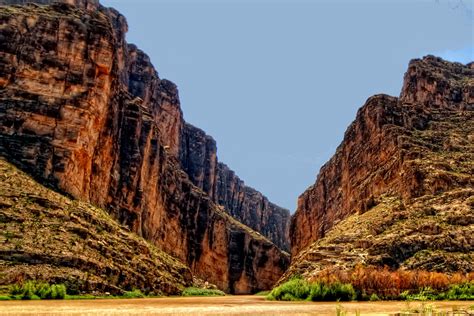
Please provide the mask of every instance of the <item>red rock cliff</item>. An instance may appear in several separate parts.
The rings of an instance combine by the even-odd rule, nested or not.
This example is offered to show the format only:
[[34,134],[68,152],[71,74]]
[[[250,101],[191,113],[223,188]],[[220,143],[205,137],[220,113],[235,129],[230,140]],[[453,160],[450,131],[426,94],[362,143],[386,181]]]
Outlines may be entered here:
[[[315,184],[299,197],[297,210],[292,219],[291,230],[292,255],[296,255],[312,243],[322,238],[339,222],[352,214],[361,214],[375,206],[382,195],[388,195],[398,197],[405,201],[428,194],[436,194],[457,188],[473,188],[474,182],[472,175],[472,145],[474,139],[468,128],[474,124],[472,116],[474,108],[474,66],[447,62],[435,57],[430,56],[411,61],[406,73],[400,98],[378,95],[370,98],[358,112],[355,120],[346,131],[343,141],[332,158],[321,169]],[[449,158],[461,154],[465,155],[457,162],[460,169],[471,172],[471,177],[455,171],[447,165],[455,162]],[[432,137],[421,144],[419,134]],[[466,135],[467,139],[461,139],[459,135]]]
[[160,79],[145,54],[134,47],[126,44],[124,37],[127,27],[124,17],[112,9],[90,10],[88,5],[76,7],[67,4],[7,6],[0,7],[0,121],[0,154],[40,180],[74,197],[106,208],[119,222],[128,226],[135,232],[158,245],[163,250],[187,263],[195,274],[232,293],[247,293],[271,287],[287,267],[289,260],[274,244],[232,218],[201,189],[193,184],[181,167],[178,159],[183,123],[176,86],[169,81]]

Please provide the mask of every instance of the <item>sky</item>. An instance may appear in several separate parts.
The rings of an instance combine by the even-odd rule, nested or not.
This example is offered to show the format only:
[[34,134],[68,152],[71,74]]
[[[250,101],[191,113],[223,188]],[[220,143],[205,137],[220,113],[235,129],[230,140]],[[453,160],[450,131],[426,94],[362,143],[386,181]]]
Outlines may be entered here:
[[229,165],[246,184],[262,192],[273,202],[295,212],[298,196],[314,183],[320,167],[331,157],[342,140],[345,130],[355,117],[356,112],[370,96],[380,93],[398,96],[409,60],[432,54],[454,61],[466,63],[474,60],[473,10],[474,0],[400,0],[396,1],[372,0],[358,1],[324,0],[101,0],[102,5],[114,7],[127,17],[129,28],[127,41],[135,44],[149,55],[161,78],[169,79],[178,85],[183,112],[186,121],[204,130],[217,140],[219,160]]

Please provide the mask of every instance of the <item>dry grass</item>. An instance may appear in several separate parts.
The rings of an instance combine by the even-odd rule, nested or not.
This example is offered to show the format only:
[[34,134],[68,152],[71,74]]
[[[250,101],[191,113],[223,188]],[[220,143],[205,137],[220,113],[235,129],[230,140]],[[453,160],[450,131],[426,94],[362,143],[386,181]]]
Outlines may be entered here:
[[369,297],[374,294],[382,298],[395,299],[400,298],[404,292],[417,293],[425,289],[429,289],[436,293],[444,292],[449,290],[451,286],[464,284],[474,282],[474,273],[454,273],[450,274],[438,272],[403,270],[390,270],[389,268],[365,267],[361,265],[357,265],[354,269],[350,270],[332,269],[327,269],[318,273],[309,280],[310,282],[339,283],[351,284],[359,293]]

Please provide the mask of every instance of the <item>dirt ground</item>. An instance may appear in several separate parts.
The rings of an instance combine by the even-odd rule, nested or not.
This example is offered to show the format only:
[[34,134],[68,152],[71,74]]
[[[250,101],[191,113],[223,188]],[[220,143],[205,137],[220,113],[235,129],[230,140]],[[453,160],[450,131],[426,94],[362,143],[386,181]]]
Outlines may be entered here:
[[0,315],[16,316],[45,315],[97,316],[101,315],[114,316],[143,315],[147,316],[156,315],[336,315],[336,309],[342,310],[347,315],[356,315],[356,311],[361,315],[393,315],[410,310],[420,309],[423,304],[432,306],[435,311],[450,311],[449,315],[470,315],[466,312],[453,314],[453,310],[463,309],[474,315],[474,301],[466,302],[428,302],[424,303],[416,302],[350,302],[346,303],[328,302],[278,302],[266,301],[263,297],[253,296],[227,296],[223,297],[164,298],[144,299],[83,300],[71,301],[0,301]]

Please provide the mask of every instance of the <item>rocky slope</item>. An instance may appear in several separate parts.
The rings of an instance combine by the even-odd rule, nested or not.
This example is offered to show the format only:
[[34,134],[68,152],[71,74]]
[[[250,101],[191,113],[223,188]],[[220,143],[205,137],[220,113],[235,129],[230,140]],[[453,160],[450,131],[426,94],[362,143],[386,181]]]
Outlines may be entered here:
[[217,148],[215,140],[196,127],[186,123],[182,132],[180,146],[180,159],[182,167],[188,174],[193,183],[209,195],[214,202],[224,207],[235,218],[268,238],[285,251],[289,251],[289,236],[290,212],[272,203],[258,191],[245,185],[243,181],[226,165],[217,160]]
[[192,283],[191,271],[182,263],[154,247],[116,222],[103,210],[86,203],[70,199],[42,186],[24,173],[0,158],[0,286],[35,278],[53,283],[65,283],[70,291],[95,291],[119,294],[126,290],[139,289],[145,292],[152,292],[156,294],[176,294]]
[[474,64],[465,65],[447,62],[435,57],[429,56],[411,62],[405,76],[402,92],[399,98],[379,95],[373,97],[358,111],[356,119],[347,130],[343,141],[330,161],[322,167],[315,184],[299,197],[297,210],[292,220],[291,231],[292,253],[295,257],[285,278],[295,273],[311,274],[332,265],[351,266],[358,262],[395,267],[448,271],[474,271],[474,135]]
[[288,265],[289,257],[267,239],[234,219],[204,191],[204,187],[195,186],[181,166],[181,145],[184,126],[177,89],[173,83],[159,78],[148,57],[133,45],[128,45],[124,39],[127,28],[126,19],[114,10],[95,6],[97,1],[63,1],[74,2],[77,6],[61,3],[50,5],[0,6],[0,148],[1,155],[39,180],[75,198],[104,208],[117,220],[164,251],[186,263],[196,275],[232,293],[246,293],[268,288],[278,279]]

